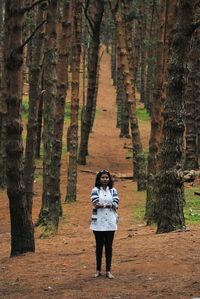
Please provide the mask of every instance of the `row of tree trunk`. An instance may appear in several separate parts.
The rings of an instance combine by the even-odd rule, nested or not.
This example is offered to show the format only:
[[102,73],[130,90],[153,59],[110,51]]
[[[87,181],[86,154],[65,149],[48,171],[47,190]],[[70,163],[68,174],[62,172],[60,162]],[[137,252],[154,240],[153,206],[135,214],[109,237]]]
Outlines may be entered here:
[[[112,0],[108,1],[88,0],[65,1],[61,3],[55,0],[47,1],[41,0],[33,1],[1,1],[1,17],[5,25],[1,30],[7,38],[1,39],[1,84],[2,88],[0,118],[0,165],[1,169],[0,182],[2,187],[6,186],[10,205],[11,227],[11,256],[35,250],[32,216],[32,203],[35,172],[35,158],[39,156],[42,126],[43,180],[42,203],[37,225],[44,225],[43,237],[53,234],[57,231],[62,210],[60,187],[60,177],[67,90],[69,86],[69,68],[71,72],[71,113],[67,136],[67,178],[65,202],[75,201],[77,196],[77,163],[86,164],[86,158],[89,152],[88,144],[95,116],[98,87],[99,64],[101,57],[100,44],[101,40],[107,43],[108,52],[112,48],[111,57],[113,82],[116,86],[117,120],[116,124],[120,129],[120,137],[132,137],[133,177],[137,181],[138,191],[147,189],[146,214],[147,225],[157,221],[159,233],[186,228],[183,211],[184,199],[183,171],[185,166],[189,169],[198,167],[198,158],[200,149],[199,112],[199,31],[198,27],[199,1],[182,0],[178,1],[161,0],[148,2],[141,0],[135,3],[129,0]],[[141,100],[151,116],[151,134],[149,144],[148,166],[146,172],[146,165],[137,116],[136,90],[140,90]],[[25,154],[23,158],[22,123],[22,103],[24,73],[25,67],[22,63],[28,61],[29,105]],[[79,123],[78,117],[79,111],[81,60],[83,67],[83,101],[80,132],[80,146],[78,141]],[[30,33],[24,34],[25,22]],[[30,23],[29,13],[34,20]],[[24,53],[29,56],[24,60]],[[85,98],[85,87],[88,91]]]

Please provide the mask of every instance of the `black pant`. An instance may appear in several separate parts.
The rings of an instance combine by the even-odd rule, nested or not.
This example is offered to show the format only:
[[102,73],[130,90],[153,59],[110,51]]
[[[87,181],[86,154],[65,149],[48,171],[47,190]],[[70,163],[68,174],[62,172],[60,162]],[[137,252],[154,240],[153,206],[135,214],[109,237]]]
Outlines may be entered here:
[[112,251],[112,245],[115,231],[93,231],[94,235],[95,235],[96,245],[96,265],[97,271],[101,271],[102,257],[103,246],[105,246],[106,267],[106,270],[107,272],[111,270]]

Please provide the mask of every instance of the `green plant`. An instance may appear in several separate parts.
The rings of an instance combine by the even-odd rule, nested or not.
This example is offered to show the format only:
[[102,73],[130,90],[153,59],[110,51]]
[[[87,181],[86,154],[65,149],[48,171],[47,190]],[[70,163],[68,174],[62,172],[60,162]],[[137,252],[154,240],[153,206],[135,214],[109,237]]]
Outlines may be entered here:
[[136,111],[136,115],[138,118],[138,120],[143,122],[150,121],[150,116],[146,109],[144,108],[137,108]]

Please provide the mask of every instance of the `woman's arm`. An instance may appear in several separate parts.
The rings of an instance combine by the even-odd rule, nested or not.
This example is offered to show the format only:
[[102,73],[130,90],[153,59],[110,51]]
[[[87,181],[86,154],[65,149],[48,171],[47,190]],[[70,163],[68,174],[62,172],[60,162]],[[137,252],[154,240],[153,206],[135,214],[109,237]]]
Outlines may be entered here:
[[113,197],[112,207],[114,210],[118,209],[119,202],[119,198],[117,190],[114,188],[112,190],[112,199]]

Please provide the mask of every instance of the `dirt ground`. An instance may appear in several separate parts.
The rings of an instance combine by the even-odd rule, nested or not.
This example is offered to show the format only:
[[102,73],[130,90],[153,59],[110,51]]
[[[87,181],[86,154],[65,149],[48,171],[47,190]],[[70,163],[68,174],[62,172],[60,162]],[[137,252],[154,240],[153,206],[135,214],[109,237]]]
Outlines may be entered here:
[[[96,279],[91,276],[95,271],[95,244],[93,235],[89,228],[91,211],[90,192],[95,180],[95,172],[104,168],[116,175],[131,175],[132,171],[131,159],[126,159],[128,150],[124,148],[124,144],[130,144],[130,139],[119,139],[119,131],[115,125],[116,121],[115,112],[115,92],[110,76],[110,61],[108,55],[104,53],[102,60],[99,92],[98,99],[98,111],[93,132],[89,144],[89,154],[87,166],[78,166],[78,195],[77,202],[72,204],[63,204],[64,216],[60,223],[58,234],[51,238],[43,240],[39,238],[41,231],[37,228],[35,232],[36,242],[36,252],[26,254],[16,258],[9,258],[10,250],[10,230],[8,202],[5,192],[0,191],[0,203],[1,207],[0,218],[0,298],[38,298],[73,299],[109,298],[122,299],[164,298],[181,299],[200,297],[200,228],[196,226],[190,227],[189,231],[183,233],[179,232],[159,235],[155,233],[156,227],[146,227],[144,223],[138,223],[133,216],[133,212],[139,201],[145,202],[145,192],[136,192],[136,183],[130,180],[116,179],[115,184],[120,196],[120,206],[119,211],[120,221],[114,242],[112,271],[115,276],[114,280],[107,279],[104,275]],[[36,220],[41,204],[41,181],[36,179],[33,212],[34,221]],[[62,199],[65,195],[66,185],[66,161],[65,156],[62,163]],[[141,133],[144,146],[148,147],[149,131],[149,126],[141,124]]]

